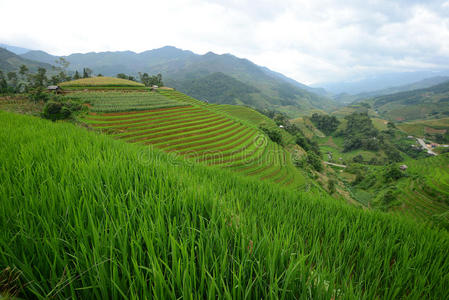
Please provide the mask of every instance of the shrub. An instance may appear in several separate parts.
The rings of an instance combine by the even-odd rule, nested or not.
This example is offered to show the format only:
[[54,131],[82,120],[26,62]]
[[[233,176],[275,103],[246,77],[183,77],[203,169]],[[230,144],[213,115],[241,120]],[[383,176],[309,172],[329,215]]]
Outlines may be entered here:
[[384,177],[386,181],[394,181],[404,177],[404,175],[403,173],[396,164],[391,164],[386,170],[384,174]]
[[320,157],[313,152],[312,151],[308,151],[307,154],[307,161],[315,170],[319,172],[322,171],[323,167]]
[[44,101],[44,102],[48,101],[49,97],[48,93],[44,92],[43,88],[41,87],[37,87],[39,88],[36,88],[29,93],[29,99],[35,102],[36,103],[40,101]]
[[64,102],[52,100],[46,103],[43,109],[42,116],[44,118],[49,119],[53,121],[57,120],[66,119],[70,117],[72,113],[72,112],[76,111],[81,110],[82,106],[78,103],[77,103],[70,101]]
[[260,127],[268,136],[272,141],[278,143],[278,144],[282,144],[282,135],[279,129],[274,129],[268,128],[264,126],[260,126]]
[[328,182],[328,190],[330,194],[331,194],[335,193],[336,189],[336,181],[334,179],[330,179]]

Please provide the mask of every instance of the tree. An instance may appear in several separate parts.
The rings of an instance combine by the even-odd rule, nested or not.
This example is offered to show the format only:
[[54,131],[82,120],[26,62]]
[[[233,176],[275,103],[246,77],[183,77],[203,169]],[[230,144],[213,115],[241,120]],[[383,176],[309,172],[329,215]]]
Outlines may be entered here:
[[116,75],[117,78],[122,79],[128,79],[128,76],[127,75],[123,73],[120,73]]
[[0,93],[6,93],[8,90],[8,85],[5,77],[3,72],[0,69]]
[[396,164],[390,164],[385,171],[384,176],[385,180],[388,181],[394,181],[404,177],[404,175],[401,170],[400,170]]
[[35,88],[40,87],[44,87],[47,82],[46,70],[47,69],[39,67],[37,73],[32,76],[33,81],[33,85]]
[[68,67],[69,67],[70,63],[71,62],[69,62],[65,59],[61,57],[59,57],[56,61],[55,59],[55,63],[65,72]]
[[92,70],[88,68],[83,68],[83,78],[89,78],[91,76],[92,72]]
[[265,127],[263,124],[259,126],[261,128],[263,132],[265,132],[272,141],[278,143],[278,144],[282,144],[282,135],[279,129],[275,128],[275,129]]
[[74,75],[73,78],[75,80],[82,78],[81,77],[78,71],[76,70]]
[[162,77],[162,76],[160,73],[156,75],[152,76],[151,76],[147,73],[142,73],[138,72],[140,81],[141,82],[146,86],[150,86],[154,85],[163,86]]
[[25,78],[29,70],[27,66],[25,65],[21,65],[19,69],[19,73],[23,79],[24,78]]
[[320,157],[313,152],[312,151],[308,151],[307,154],[307,161],[315,170],[319,172],[322,171],[323,167]]
[[53,75],[53,77],[52,75],[49,81],[51,83],[49,84],[56,85],[60,82],[60,77],[57,75]]
[[16,73],[14,72],[8,72],[7,74],[7,78],[11,87],[13,92],[16,92],[18,85],[18,77]]
[[340,123],[340,121],[334,116],[324,115],[316,113],[314,113],[311,118],[311,120],[319,130],[320,130],[327,135],[329,135],[336,130]]

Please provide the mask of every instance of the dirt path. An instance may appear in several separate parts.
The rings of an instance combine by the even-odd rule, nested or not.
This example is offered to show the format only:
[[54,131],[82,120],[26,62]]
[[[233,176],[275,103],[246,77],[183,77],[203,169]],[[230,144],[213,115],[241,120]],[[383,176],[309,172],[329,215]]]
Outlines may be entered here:
[[325,164],[338,167],[346,168],[347,166],[345,165],[337,164],[325,161],[324,162]]

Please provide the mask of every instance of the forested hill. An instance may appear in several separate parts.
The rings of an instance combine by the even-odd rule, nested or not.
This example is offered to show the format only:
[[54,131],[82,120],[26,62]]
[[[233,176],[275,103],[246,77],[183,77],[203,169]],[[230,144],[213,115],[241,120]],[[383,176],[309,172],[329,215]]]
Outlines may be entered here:
[[[98,73],[108,76],[114,76],[119,73],[125,73],[131,75],[136,75],[140,72],[147,72],[153,74],[161,73],[166,83],[186,93],[194,92],[194,96],[201,98],[207,96],[209,102],[232,103],[236,101],[234,93],[229,91],[225,97],[221,92],[223,87],[232,84],[234,90],[240,90],[241,86],[246,86],[245,90],[252,90],[250,97],[246,91],[237,102],[259,108],[272,108],[298,115],[317,109],[329,111],[336,107],[334,101],[317,93],[324,94],[321,90],[308,87],[276,72],[257,65],[246,59],[242,59],[230,54],[219,55],[211,52],[201,55],[188,51],[169,46],[139,53],[129,51],[74,54],[64,57],[70,64],[69,69],[78,70],[87,67]],[[57,57],[41,51],[31,51],[22,55],[24,58],[47,62],[55,61]],[[198,88],[208,85],[208,89],[206,93]]]
[[374,109],[382,116],[395,121],[403,121],[434,118],[447,117],[449,116],[449,81],[428,88],[404,92],[374,98],[370,101]]
[[51,69],[51,65],[46,63],[30,60],[15,54],[12,52],[4,48],[0,48],[0,71],[5,72],[3,73],[14,71],[18,71],[21,65],[25,65],[30,71],[34,72],[40,67],[47,69]]

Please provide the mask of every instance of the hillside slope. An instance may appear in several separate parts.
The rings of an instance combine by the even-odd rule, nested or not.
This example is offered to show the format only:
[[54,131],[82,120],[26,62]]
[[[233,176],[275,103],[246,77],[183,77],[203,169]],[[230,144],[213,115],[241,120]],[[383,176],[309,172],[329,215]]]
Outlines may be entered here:
[[[294,166],[290,153],[286,151],[282,145],[274,142],[255,124],[228,113],[222,112],[219,105],[210,105],[174,90],[160,90],[156,93],[128,92],[124,94],[120,92],[80,92],[68,94],[70,98],[76,98],[90,103],[90,114],[79,120],[90,127],[112,135],[118,139],[138,144],[152,146],[188,159],[208,165],[219,166],[236,172],[288,186],[299,187],[306,185],[306,176]],[[291,138],[287,137],[285,132],[284,136],[286,142],[291,142]]]
[[352,95],[345,93],[333,96],[334,100],[340,103],[350,103],[355,102],[362,101],[368,98],[378,97],[380,96],[389,95],[397,93],[410,91],[428,88],[445,82],[449,81],[449,76],[436,76],[432,77],[426,78],[425,79],[403,85],[391,87],[379,90]]
[[368,101],[373,107],[376,110],[384,117],[394,121],[405,121],[430,118],[445,117],[449,116],[449,82],[445,82],[428,88],[404,92],[384,96],[376,97]]
[[[233,79],[235,85],[246,85],[255,90],[250,97],[244,97],[240,99],[244,104],[260,108],[281,106],[290,108],[285,110],[295,115],[305,114],[310,109],[332,110],[336,107],[335,103],[329,98],[314,93],[315,91],[322,94],[322,91],[310,88],[280,74],[259,66],[246,59],[241,59],[229,54],[218,55],[210,52],[200,56],[192,52],[167,46],[162,48],[136,53],[129,51],[74,54],[63,57],[71,63],[70,68],[80,70],[85,67],[91,68],[94,72],[109,76],[114,76],[118,73],[124,73],[136,75],[140,72],[147,72],[152,74],[161,73],[166,84],[187,93],[193,89],[197,98],[199,87],[209,86],[210,92],[208,96],[217,96],[217,101],[215,97],[209,97],[209,102],[224,103],[232,103],[234,95],[223,96],[220,92],[222,82],[228,84],[232,81],[221,76],[217,78],[216,73],[223,74]],[[31,51],[22,55],[22,57],[45,61],[45,62],[54,61],[57,57],[38,51]],[[212,90],[209,83],[211,79],[217,79]]]
[[4,72],[18,71],[21,65],[26,65],[31,72],[36,72],[39,67],[41,67],[50,70],[52,65],[40,62],[27,59],[15,54],[3,48],[0,48],[0,70]]
[[18,281],[10,282],[10,291],[17,290],[20,298],[179,298],[193,295],[197,298],[247,298],[380,299],[407,298],[448,299],[449,265],[447,258],[449,237],[447,233],[422,226],[401,218],[395,218],[381,213],[365,211],[341,204],[314,191],[300,192],[234,175],[229,172],[197,166],[152,150],[114,140],[67,124],[0,112],[0,138],[7,147],[0,147],[0,231],[0,268],[5,275],[18,276]]

